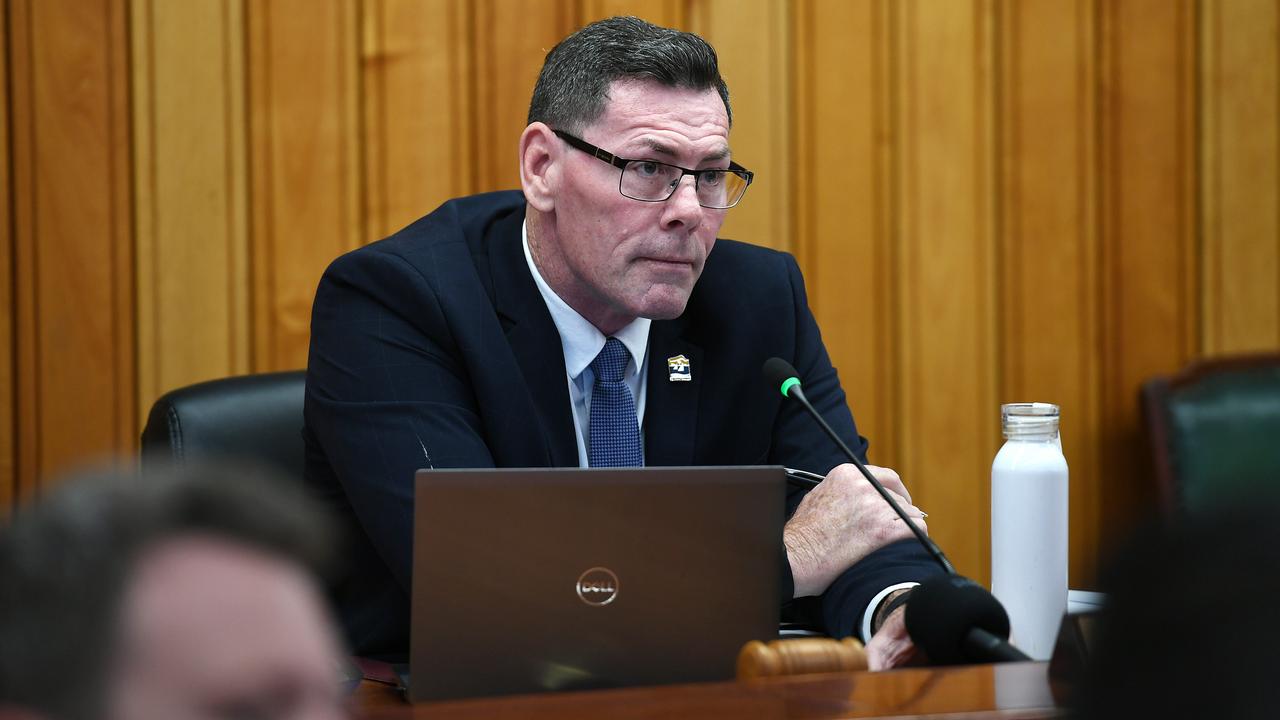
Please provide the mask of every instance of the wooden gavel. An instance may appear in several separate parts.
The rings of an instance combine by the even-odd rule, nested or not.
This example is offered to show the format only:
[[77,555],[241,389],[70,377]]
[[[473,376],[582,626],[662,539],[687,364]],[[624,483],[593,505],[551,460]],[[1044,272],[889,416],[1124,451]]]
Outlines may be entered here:
[[813,673],[845,672],[865,670],[869,666],[863,644],[855,638],[849,637],[842,640],[827,638],[797,638],[773,640],[766,644],[760,641],[751,641],[744,645],[739,654],[737,662],[737,679],[744,680],[758,678]]

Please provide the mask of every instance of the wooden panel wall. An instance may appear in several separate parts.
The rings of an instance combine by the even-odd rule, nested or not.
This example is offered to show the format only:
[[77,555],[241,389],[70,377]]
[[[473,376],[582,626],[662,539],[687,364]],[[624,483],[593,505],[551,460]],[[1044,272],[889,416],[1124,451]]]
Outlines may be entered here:
[[983,509],[989,505],[986,487],[996,430],[989,419],[998,401],[995,394],[993,213],[991,136],[993,83],[991,5],[980,0],[933,5],[914,1],[890,4],[896,55],[891,77],[895,119],[894,176],[897,255],[893,299],[901,313],[894,337],[900,349],[900,402],[894,415],[902,442],[898,458],[886,458],[913,482],[919,502],[942,512],[930,511],[933,531],[962,573],[985,576],[986,536]]
[[1199,189],[1202,197],[1203,277],[1201,346],[1206,353],[1233,353],[1275,349],[1280,343],[1280,221],[1275,200],[1280,193],[1280,138],[1280,97],[1275,90],[1280,84],[1277,41],[1280,10],[1275,2],[1263,0],[1203,3],[1199,22],[1200,56],[1200,165]]
[[1103,416],[1097,445],[1102,453],[1103,474],[1099,479],[1099,518],[1104,542],[1127,525],[1143,509],[1152,505],[1151,485],[1143,481],[1148,463],[1134,448],[1142,447],[1135,390],[1146,377],[1178,368],[1198,352],[1198,333],[1194,174],[1194,7],[1190,2],[1147,1],[1104,5],[1100,21],[1102,46],[1100,207],[1101,219],[1102,376],[1101,381]]
[[790,72],[792,15],[789,4],[779,0],[745,3],[734,0],[713,0],[691,4],[692,12],[686,29],[701,35],[715,46],[720,57],[722,73],[730,87],[730,99],[734,114],[731,143],[735,155],[750,159],[744,164],[757,174],[749,191],[752,200],[730,211],[721,232],[724,237],[751,238],[753,242],[784,250],[794,249],[791,176],[792,168],[790,143],[778,141],[792,137],[790,96],[793,78]]
[[0,40],[3,218],[0,245],[0,508],[34,492],[53,472],[102,452],[131,450],[149,404],[166,389],[229,374],[300,367],[305,363],[311,295],[324,265],[341,252],[389,234],[454,195],[518,186],[515,147],[534,79],[547,50],[571,29],[598,17],[625,12],[702,33],[717,47],[733,94],[735,156],[759,175],[745,203],[731,213],[723,234],[795,252],[873,461],[900,469],[930,517],[931,530],[962,570],[983,579],[988,572],[989,464],[1000,443],[998,404],[1030,399],[1059,402],[1071,479],[1072,583],[1089,586],[1101,551],[1151,507],[1135,399],[1139,382],[1199,355],[1280,347],[1280,19],[1271,0],[947,0],[261,0],[49,0],[8,0]]
[[479,188],[489,189],[519,188],[517,144],[511,138],[518,138],[526,124],[529,97],[546,52],[561,38],[579,24],[575,3],[546,3],[539,0],[480,0],[471,7],[473,12],[471,41],[477,81],[473,90],[475,98],[473,121],[477,132],[474,160],[477,171],[476,181]]
[[126,29],[124,0],[13,0],[8,4],[10,115],[13,301],[10,336],[4,340],[16,368],[15,437],[8,495],[24,498],[34,494],[41,478],[113,452],[125,452],[134,446],[135,408],[135,325],[133,321],[133,254]]
[[[897,43],[889,4],[878,0],[825,0],[801,5],[795,17],[795,153],[794,196],[796,253],[805,272],[811,306],[822,319],[823,338],[833,353],[861,433],[871,440],[870,459],[882,465],[901,455],[901,426],[895,421],[901,397],[900,348],[895,338],[901,315],[895,301],[898,227],[895,211],[898,196],[892,178],[897,159],[891,134],[895,118],[891,69]],[[834,84],[823,79],[823,68],[841,68],[847,81]]]
[[195,0],[179,3],[138,0],[132,6],[133,145],[135,162],[134,196],[136,224],[138,378],[139,420],[143,422],[151,401],[165,391],[201,380],[249,372],[251,361],[248,199],[245,109],[244,20],[241,3],[225,0]]
[[[14,422],[17,403],[13,350],[14,326],[13,249],[13,188],[10,173],[0,171],[0,519],[7,517],[16,500],[18,471],[14,441],[18,437],[17,426]],[[9,115],[12,104],[9,91],[0,92],[0,168],[8,169],[14,167],[10,156]],[[0,19],[0,77],[9,78],[9,13]]]
[[[0,88],[0,167],[5,170],[0,172],[0,518],[4,518],[14,504],[17,487],[16,447],[17,429],[15,422],[16,408],[16,376],[14,361],[16,307],[15,303],[13,263],[14,256],[13,201],[10,126],[12,103],[10,83],[6,82]],[[10,33],[9,29],[10,13],[6,12],[0,19],[0,77],[10,78]]]
[[[362,43],[363,133],[362,149],[365,160],[365,242],[384,237],[414,220],[443,199],[471,193],[476,189],[476,132],[474,124],[473,62],[471,48],[472,18],[465,5],[449,0],[381,0],[364,4]],[[432,138],[448,138],[448,142],[428,140]]]
[[331,259],[358,246],[364,230],[362,189],[359,24],[358,4],[342,0],[274,0],[247,4],[250,158],[253,361],[255,368],[293,368],[305,366],[311,301],[320,273]]
[[[1063,408],[1062,434],[1071,472],[1072,577],[1090,577],[1097,552],[1099,481],[1104,475],[1097,446],[1103,422],[1099,377],[1102,356],[1100,340],[1100,241],[1097,206],[1099,141],[1096,122],[1099,69],[1096,2],[1033,1],[1004,3],[999,7],[1001,96],[998,111],[998,207],[999,235],[998,340],[1001,402],[1046,398]],[[985,421],[997,422],[996,408],[992,408]]]

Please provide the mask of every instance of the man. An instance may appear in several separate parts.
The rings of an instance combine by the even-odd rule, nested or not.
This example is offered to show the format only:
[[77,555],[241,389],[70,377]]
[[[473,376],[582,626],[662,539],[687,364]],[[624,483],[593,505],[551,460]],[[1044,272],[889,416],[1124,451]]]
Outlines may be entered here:
[[43,501],[19,511],[0,537],[0,718],[116,719],[336,718],[345,716],[337,640],[311,570],[329,564],[325,520],[302,491],[286,492],[276,477],[193,468],[69,480]]
[[[337,259],[319,284],[313,314],[305,407],[309,478],[351,520],[368,559],[357,582],[365,594],[344,611],[358,648],[389,651],[405,647],[410,566],[413,472],[420,467],[780,464],[830,475],[815,491],[790,493],[786,534],[785,599],[820,596],[817,619],[834,635],[868,635],[886,621],[877,614],[892,593],[937,571],[897,518],[814,426],[759,377],[763,360],[779,355],[800,369],[809,397],[840,434],[865,453],[807,303],[799,270],[791,256],[715,238],[729,208],[742,198],[752,174],[730,161],[728,95],[713,49],[697,36],[657,27],[634,18],[611,18],[579,30],[550,51],[533,94],[527,127],[518,141],[522,190],[453,200],[396,235]],[[912,653],[897,611],[869,647],[873,666],[889,666]],[[920,518],[896,473],[875,470],[908,511]]]

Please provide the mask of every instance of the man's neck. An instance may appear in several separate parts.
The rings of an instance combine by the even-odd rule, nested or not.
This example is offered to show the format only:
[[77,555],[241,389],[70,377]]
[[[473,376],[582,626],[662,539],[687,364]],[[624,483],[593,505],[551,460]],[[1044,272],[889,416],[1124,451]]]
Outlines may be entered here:
[[607,303],[591,297],[587,292],[575,292],[580,286],[572,271],[560,256],[559,244],[555,240],[553,222],[547,215],[531,208],[527,208],[525,228],[531,257],[539,273],[553,292],[575,311],[607,337],[611,336],[635,320],[635,316],[628,316],[599,308],[607,308]]

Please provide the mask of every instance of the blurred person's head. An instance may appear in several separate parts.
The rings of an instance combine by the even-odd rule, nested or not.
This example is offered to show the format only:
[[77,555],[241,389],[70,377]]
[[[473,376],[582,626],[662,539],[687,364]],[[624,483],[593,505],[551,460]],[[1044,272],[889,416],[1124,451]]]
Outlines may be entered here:
[[1271,502],[1258,501],[1180,519],[1177,523],[1146,530],[1117,555],[1101,579],[1108,603],[1100,616],[1086,683],[1080,693],[1080,715],[1090,718],[1271,718],[1280,715],[1280,683],[1275,682],[1275,647],[1280,644],[1280,507]]
[[260,471],[189,467],[83,477],[65,482],[46,498],[19,510],[0,536],[0,708],[60,719],[328,718],[342,715],[343,703],[338,671],[340,651],[315,575],[328,570],[332,553],[327,522],[301,490]]

